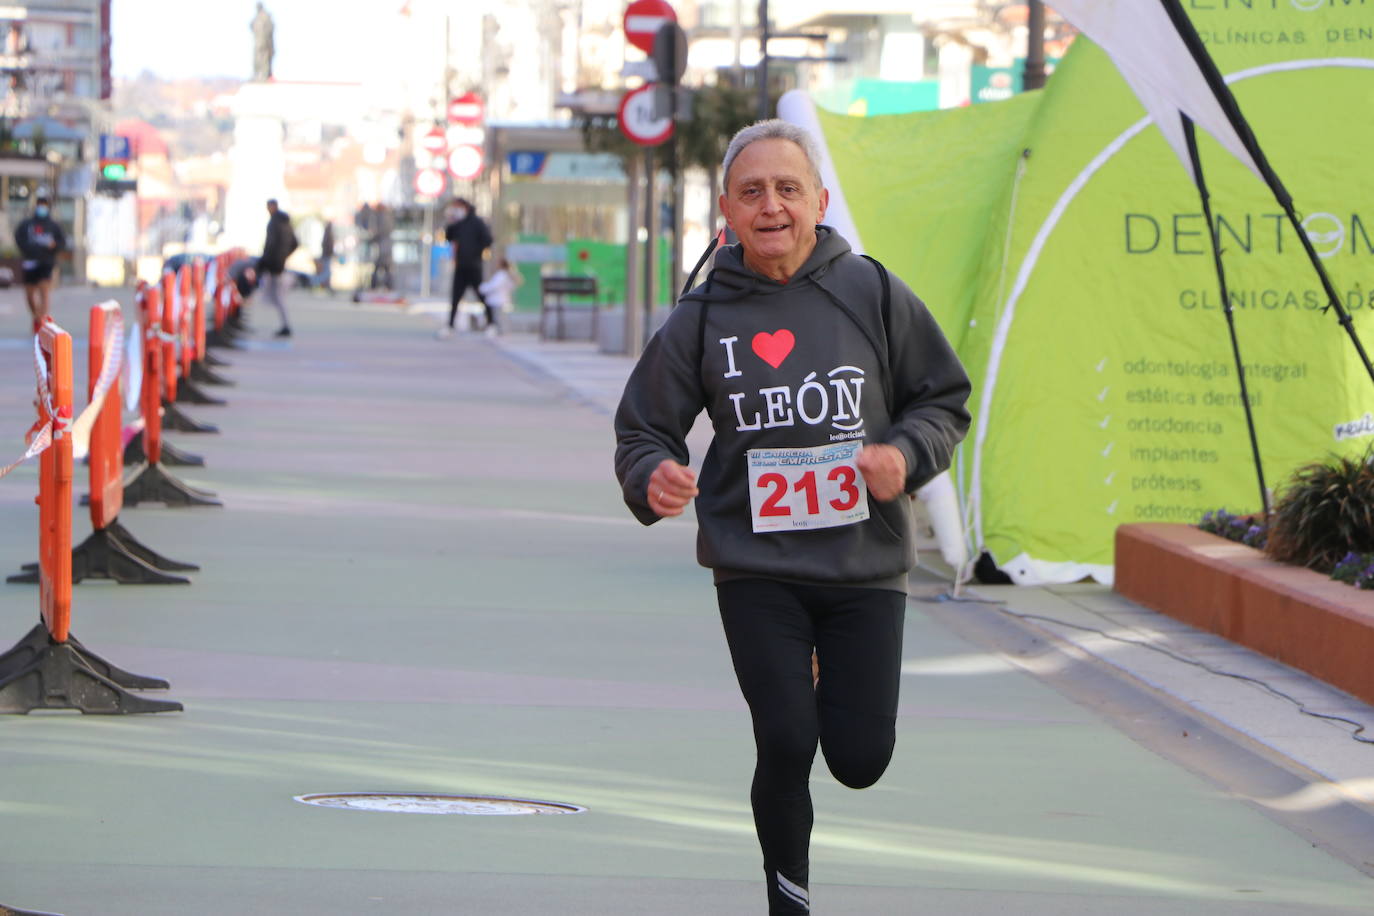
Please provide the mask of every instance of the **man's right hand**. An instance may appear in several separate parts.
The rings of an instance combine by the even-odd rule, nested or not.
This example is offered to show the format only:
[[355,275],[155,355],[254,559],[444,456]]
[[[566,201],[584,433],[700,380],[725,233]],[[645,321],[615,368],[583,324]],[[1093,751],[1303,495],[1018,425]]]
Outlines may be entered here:
[[695,473],[689,468],[669,459],[665,459],[655,468],[649,480],[647,497],[649,508],[661,517],[673,517],[681,515],[687,504],[700,493],[695,485]]

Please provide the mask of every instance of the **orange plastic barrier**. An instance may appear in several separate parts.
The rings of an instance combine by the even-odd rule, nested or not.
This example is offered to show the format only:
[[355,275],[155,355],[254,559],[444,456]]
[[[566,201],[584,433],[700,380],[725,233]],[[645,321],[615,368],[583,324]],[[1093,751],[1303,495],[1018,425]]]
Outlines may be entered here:
[[[177,388],[176,357],[176,274],[168,270],[162,275],[161,294],[160,326],[163,333],[158,341],[162,362],[160,375],[162,395],[163,399],[169,403],[175,401]],[[150,451],[149,458],[154,458]]]
[[193,350],[193,357],[195,361],[205,360],[206,352],[206,309],[205,304],[206,266],[205,262],[197,262],[194,267],[193,274],[194,300],[194,321],[192,330]]
[[66,642],[69,634],[71,598],[71,542],[73,455],[70,428],[73,416],[72,349],[70,335],[49,319],[44,322],[37,335],[46,381],[38,386],[37,408],[39,423],[53,423],[53,442],[40,456],[38,505],[40,530],[39,547],[41,616],[54,643]]
[[[92,426],[88,462],[90,485],[90,515],[94,529],[105,529],[116,519],[122,507],[123,487],[123,469],[121,435],[121,386],[117,372],[108,389],[102,406]],[[88,402],[94,398],[100,373],[105,365],[107,328],[120,320],[119,306],[112,301],[91,306],[88,349]],[[109,354],[119,360],[121,354]]]
[[[243,249],[235,248],[224,252],[216,258],[215,280],[211,294],[213,305],[213,327],[208,336],[207,343],[210,347],[227,348],[236,348],[235,335],[242,327],[240,311],[243,299],[230,273],[231,266],[245,258]],[[210,365],[225,365],[207,355],[206,362]]]
[[77,709],[85,713],[137,713],[181,710],[181,704],[129,694],[125,688],[168,687],[164,680],[134,675],[117,668],[83,647],[70,632],[72,593],[72,553],[71,548],[73,456],[72,415],[73,394],[71,337],[48,318],[38,331],[36,355],[38,377],[36,405],[40,424],[52,423],[52,441],[39,458],[39,570],[41,623],[0,658],[0,713],[27,713],[35,709]]
[[[139,541],[117,518],[123,504],[124,486],[121,434],[122,402],[118,372],[116,368],[91,429],[89,454],[91,536],[72,549],[72,581],[77,584],[87,578],[112,579],[122,584],[188,584],[190,580],[170,573],[199,570],[199,566],[164,557]],[[107,339],[119,341],[106,330],[117,322],[122,325],[118,303],[108,302],[92,306],[90,316],[89,371],[88,398],[93,404],[100,375],[105,368],[107,355],[115,359],[118,367],[121,353],[106,354]],[[165,458],[168,445],[163,441],[159,446]]]
[[177,275],[180,309],[176,319],[178,325],[176,342],[179,350],[179,359],[180,379],[185,381],[190,379],[190,371],[194,353],[193,321],[194,309],[192,272],[189,266],[183,264]]
[[[203,296],[204,262],[198,262],[193,265],[184,265],[178,272],[177,281],[181,306],[177,317],[180,379],[177,384],[176,398],[177,402],[224,406],[226,401],[206,394],[198,385],[199,378],[207,378],[206,372],[196,372],[201,356],[197,352],[204,349],[204,300]],[[193,431],[211,431],[207,428]]]
[[228,287],[232,285],[228,272],[230,261],[227,253],[223,253],[216,257],[215,277],[216,281],[212,294],[213,298],[213,331],[221,331],[228,317],[230,302],[228,295]]
[[214,326],[217,331],[224,331],[238,305],[238,291],[230,274],[229,270],[235,259],[233,252],[227,252],[219,257],[216,273],[215,306],[215,319]]
[[144,422],[144,450],[149,464],[158,464],[161,459],[161,441],[162,437],[161,406],[164,368],[167,364],[162,337],[162,311],[159,289],[152,287],[141,289],[142,297],[139,301],[141,316],[143,365],[143,378],[140,393],[140,406]]
[[[175,404],[161,400],[165,389],[164,370],[175,371],[175,364],[167,359],[167,316],[170,311],[161,299],[158,288],[140,284],[137,297],[143,331],[143,376],[140,397],[140,404],[144,425],[142,436],[143,451],[146,461],[124,484],[123,502],[127,505],[136,505],[142,502],[162,502],[169,506],[222,505],[212,493],[189,486],[169,474],[163,466],[164,448],[162,437],[165,419],[175,415]],[[162,288],[167,288],[168,273],[163,276]]]
[[180,432],[217,433],[217,427],[196,421],[182,412],[176,405],[177,401],[202,400],[198,397],[178,397],[178,341],[185,350],[187,297],[184,293],[189,293],[189,283],[183,283],[182,278],[190,275],[165,271],[161,279],[161,302],[160,325],[162,332],[159,338],[162,363],[161,368],[161,385],[164,427]]
[[[223,254],[216,257],[211,263],[197,262],[193,274],[195,305],[195,316],[193,334],[195,350],[190,377],[194,383],[219,386],[233,386],[233,382],[215,372],[212,367],[223,367],[228,365],[209,352],[210,344],[226,342],[224,332],[219,331],[221,300],[227,303],[228,285],[233,285],[227,279],[227,258]],[[216,327],[208,328],[212,323]]]

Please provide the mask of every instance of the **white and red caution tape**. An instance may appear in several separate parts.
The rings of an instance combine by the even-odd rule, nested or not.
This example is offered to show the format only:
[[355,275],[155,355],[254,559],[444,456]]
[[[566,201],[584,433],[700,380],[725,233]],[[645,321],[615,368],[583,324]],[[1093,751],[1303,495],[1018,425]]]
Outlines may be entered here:
[[77,461],[88,455],[90,434],[95,421],[114,382],[119,377],[124,351],[124,331],[121,311],[117,307],[107,311],[102,365],[88,405],[76,419],[73,425],[73,456]]
[[41,417],[26,434],[27,449],[22,456],[0,469],[1,479],[25,461],[37,456],[49,447],[53,441],[68,435],[73,436],[73,456],[77,459],[84,457],[89,449],[90,430],[120,369],[124,347],[122,315],[116,308],[106,326],[103,364],[90,403],[75,420],[70,407],[57,408],[53,405],[47,363],[43,355],[38,334],[34,336],[34,358],[37,397],[36,402]]
[[40,454],[51,444],[52,439],[51,435],[52,423],[41,424],[36,423],[26,436],[29,445],[27,451],[19,458],[0,469],[0,479],[7,475],[25,461]]
[[[53,440],[54,428],[53,418],[56,412],[52,404],[48,378],[47,366],[42,354],[39,337],[36,333],[33,338],[37,395],[34,404],[39,411],[40,417],[26,434],[27,449],[22,456],[0,469],[0,478],[6,476],[22,463],[40,454],[50,446]],[[46,423],[42,420],[44,416],[49,418]]]

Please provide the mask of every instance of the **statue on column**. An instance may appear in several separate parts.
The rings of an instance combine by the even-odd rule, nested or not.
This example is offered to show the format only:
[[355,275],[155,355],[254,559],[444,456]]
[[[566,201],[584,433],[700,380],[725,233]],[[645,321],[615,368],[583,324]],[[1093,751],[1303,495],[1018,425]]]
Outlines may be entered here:
[[274,27],[272,18],[259,0],[256,13],[251,24],[254,40],[253,82],[263,82],[271,79],[274,50],[273,35]]

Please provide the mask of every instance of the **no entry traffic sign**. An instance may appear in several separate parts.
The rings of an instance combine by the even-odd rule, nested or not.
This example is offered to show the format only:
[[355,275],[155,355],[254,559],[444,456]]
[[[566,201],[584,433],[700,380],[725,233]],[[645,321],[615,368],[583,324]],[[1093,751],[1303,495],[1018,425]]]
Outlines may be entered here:
[[627,41],[647,54],[652,53],[655,36],[663,23],[677,21],[675,10],[664,0],[633,0],[626,9],[623,25]]
[[447,112],[449,123],[468,125],[478,125],[482,123],[484,116],[484,106],[480,97],[475,92],[469,92],[450,101]]
[[618,109],[618,122],[621,130],[628,139],[642,146],[656,146],[666,141],[673,133],[674,125],[671,117],[657,115],[654,96],[656,84],[650,83],[626,93]]
[[434,127],[423,136],[420,141],[420,145],[423,149],[436,154],[444,152],[446,148],[446,141],[444,131],[440,128]]

